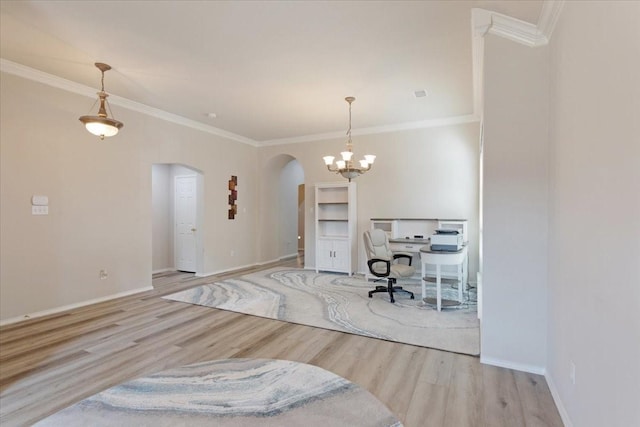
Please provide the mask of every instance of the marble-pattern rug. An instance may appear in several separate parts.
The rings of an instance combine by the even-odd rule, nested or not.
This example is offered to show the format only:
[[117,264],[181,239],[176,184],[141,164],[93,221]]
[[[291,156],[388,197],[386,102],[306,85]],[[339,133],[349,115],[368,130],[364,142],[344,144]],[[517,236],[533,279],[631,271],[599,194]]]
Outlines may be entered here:
[[[373,294],[373,298],[368,298],[368,293],[375,285],[360,278],[337,274],[323,273],[317,274],[311,270],[274,268],[211,284],[204,285],[162,297],[167,299],[232,311],[393,341],[471,355],[479,355],[479,325],[475,303],[469,303],[458,309],[438,311],[421,301],[421,287],[418,280],[400,283],[404,288],[414,292],[416,299],[411,301],[406,294],[397,293],[393,305],[386,293]],[[445,285],[442,292],[445,298],[456,298],[457,291]],[[435,293],[435,288],[428,291]]]
[[305,426],[310,427],[341,426],[402,427],[401,423],[377,398],[361,387],[337,375],[315,366],[291,361],[264,359],[228,359],[206,362],[175,368],[115,386],[79,402],[38,422],[35,426],[153,426],[194,426],[247,427]]

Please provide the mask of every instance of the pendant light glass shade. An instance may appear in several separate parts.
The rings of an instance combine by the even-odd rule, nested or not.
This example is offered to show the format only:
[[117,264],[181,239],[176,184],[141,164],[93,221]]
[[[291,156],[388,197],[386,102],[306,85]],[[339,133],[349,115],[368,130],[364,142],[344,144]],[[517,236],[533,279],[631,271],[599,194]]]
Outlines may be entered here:
[[116,135],[122,126],[122,124],[113,120],[96,116],[82,116],[81,119],[85,124],[86,129],[91,133],[102,138]]

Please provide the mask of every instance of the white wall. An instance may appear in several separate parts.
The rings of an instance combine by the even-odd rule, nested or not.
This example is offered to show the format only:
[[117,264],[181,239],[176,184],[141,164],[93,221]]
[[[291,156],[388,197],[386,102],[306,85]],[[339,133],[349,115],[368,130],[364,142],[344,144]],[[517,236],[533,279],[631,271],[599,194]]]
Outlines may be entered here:
[[[113,113],[126,124],[119,135],[102,141],[88,133],[77,120],[95,100],[2,72],[0,76],[0,152],[0,192],[0,318],[6,319],[133,291],[151,286],[152,258],[152,165],[158,163],[176,163],[191,166],[203,172],[206,191],[203,209],[203,273],[214,272],[256,263],[256,214],[257,151],[254,147],[117,107]],[[228,199],[227,183],[232,174],[239,177],[239,215],[232,221],[227,219]],[[31,216],[30,198],[34,193],[50,196],[49,216]],[[36,126],[30,117],[36,111],[47,111]],[[99,280],[100,269],[108,269],[108,280]],[[228,250],[236,249],[233,258]]]
[[483,317],[481,327],[482,362],[542,373],[546,364],[547,320],[547,270],[548,156],[549,53],[547,47],[531,48],[489,34],[485,39],[485,74],[483,196]]
[[153,164],[152,169],[152,271],[160,271],[172,268],[174,266],[173,253],[173,242],[171,206],[170,181],[170,165],[162,164]]
[[[370,226],[370,218],[381,217],[416,218],[465,218],[469,219],[470,247],[470,278],[474,279],[478,264],[478,191],[477,184],[479,123],[457,125],[370,135],[354,135],[353,140],[355,156],[359,158],[368,153],[378,155],[371,171],[356,179],[358,200],[358,229],[359,265],[365,265],[361,234]],[[337,155],[346,147],[343,139],[263,147],[259,149],[261,162],[265,165],[284,154],[298,159],[305,172],[306,209],[305,224],[305,267],[314,269],[315,263],[314,192],[316,183],[343,181],[342,177],[327,171],[322,159],[324,155]],[[267,198],[260,208],[265,210],[264,215],[268,215],[269,206]]]
[[[636,2],[566,2],[551,42],[552,109],[551,114],[551,166],[549,268],[548,378],[570,422],[579,427],[603,426],[622,427],[640,426],[640,3]],[[575,386],[568,377],[572,361],[576,368]]]
[[291,162],[295,160],[293,156],[283,154],[274,156],[266,156],[262,152],[260,155],[260,178],[258,184],[258,197],[259,209],[257,217],[257,258],[258,262],[263,263],[271,262],[277,260],[283,255],[281,241],[281,223],[279,218],[281,209],[281,178],[283,169]]

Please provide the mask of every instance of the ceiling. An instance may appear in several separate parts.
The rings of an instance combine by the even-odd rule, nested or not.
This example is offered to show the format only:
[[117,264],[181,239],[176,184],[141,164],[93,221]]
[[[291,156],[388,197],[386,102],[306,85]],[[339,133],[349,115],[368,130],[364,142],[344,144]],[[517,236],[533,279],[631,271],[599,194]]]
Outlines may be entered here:
[[[106,62],[114,68],[105,75],[106,91],[261,143],[346,130],[348,119],[346,96],[356,96],[353,108],[353,129],[404,124],[473,114],[471,31],[471,8],[480,6],[536,25],[543,1],[153,1],[1,1],[0,56],[4,59],[98,89],[101,77],[93,62]],[[415,98],[416,90],[427,90],[428,97]],[[119,107],[112,108],[117,119]]]

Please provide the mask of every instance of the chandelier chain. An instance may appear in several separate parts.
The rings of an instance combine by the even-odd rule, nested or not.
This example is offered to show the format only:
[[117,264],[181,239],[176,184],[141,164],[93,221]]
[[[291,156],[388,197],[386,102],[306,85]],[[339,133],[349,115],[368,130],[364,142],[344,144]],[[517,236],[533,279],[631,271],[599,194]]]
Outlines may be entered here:
[[347,132],[348,139],[347,146],[347,150],[352,153],[352,138],[351,134],[352,126],[352,116],[351,112],[352,108],[352,102],[349,102],[349,124]]

